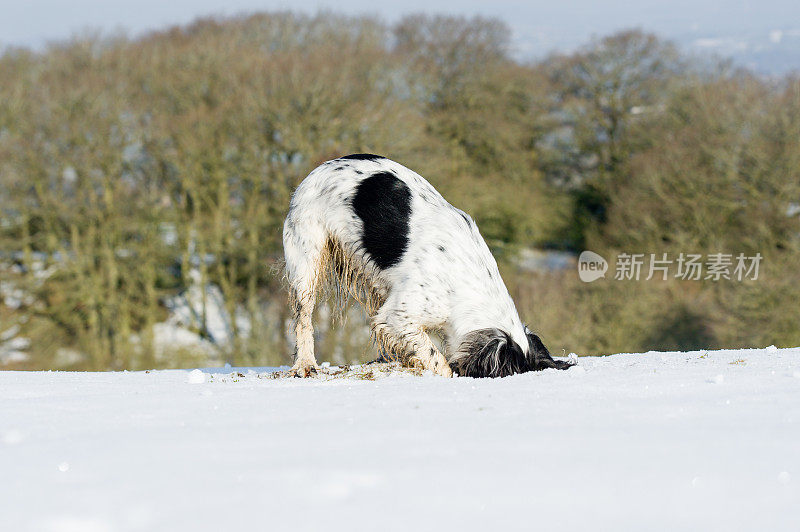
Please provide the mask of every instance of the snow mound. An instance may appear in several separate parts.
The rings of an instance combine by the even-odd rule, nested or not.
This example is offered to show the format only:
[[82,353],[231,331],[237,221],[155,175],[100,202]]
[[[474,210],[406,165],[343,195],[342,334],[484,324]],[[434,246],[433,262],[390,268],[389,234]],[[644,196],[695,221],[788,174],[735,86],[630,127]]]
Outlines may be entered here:
[[188,373],[187,380],[188,384],[200,384],[206,382],[206,377],[205,373],[198,369],[195,369]]

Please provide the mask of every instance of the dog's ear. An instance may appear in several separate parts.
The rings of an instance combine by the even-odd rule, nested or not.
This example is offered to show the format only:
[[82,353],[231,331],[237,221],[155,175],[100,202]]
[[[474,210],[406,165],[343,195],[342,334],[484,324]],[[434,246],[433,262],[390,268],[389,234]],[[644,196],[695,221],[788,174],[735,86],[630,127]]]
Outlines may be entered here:
[[451,368],[461,376],[480,377],[502,377],[528,370],[525,356],[522,350],[510,337],[506,332],[498,329],[483,329],[471,332],[467,335],[450,361]]
[[533,357],[537,359],[542,358],[551,358],[549,351],[538,336],[532,332],[526,327],[526,333],[528,340],[529,346],[529,352]]
[[531,369],[535,370],[539,370],[551,368],[560,369],[568,369],[573,363],[569,362],[553,360],[549,351],[538,336],[525,327],[525,330],[529,345],[528,348],[528,359],[533,362]]

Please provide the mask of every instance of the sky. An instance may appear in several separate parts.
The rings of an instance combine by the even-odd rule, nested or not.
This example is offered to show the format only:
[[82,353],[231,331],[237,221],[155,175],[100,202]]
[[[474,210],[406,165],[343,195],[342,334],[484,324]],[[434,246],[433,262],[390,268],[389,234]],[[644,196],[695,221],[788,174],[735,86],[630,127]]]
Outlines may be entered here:
[[391,22],[409,13],[418,12],[492,16],[507,21],[513,32],[514,54],[522,58],[537,58],[555,50],[569,51],[589,41],[592,37],[610,34],[616,30],[635,27],[654,32],[690,48],[770,63],[781,69],[800,68],[800,0],[636,0],[605,0],[541,1],[495,0],[491,2],[414,0],[381,3],[374,0],[226,0],[141,0],[135,1],[107,0],[0,0],[0,46],[21,46],[41,48],[48,42],[61,40],[87,30],[100,30],[106,33],[122,31],[133,36],[152,30],[189,22],[198,16],[239,14],[245,12],[292,9],[312,13],[322,10],[332,10],[349,14],[371,14]]

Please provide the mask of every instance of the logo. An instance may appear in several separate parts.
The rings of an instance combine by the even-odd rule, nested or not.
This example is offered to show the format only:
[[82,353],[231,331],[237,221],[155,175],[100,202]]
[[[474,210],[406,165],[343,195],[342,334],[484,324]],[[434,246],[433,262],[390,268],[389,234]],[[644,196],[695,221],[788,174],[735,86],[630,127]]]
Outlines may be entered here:
[[579,256],[578,261],[578,273],[581,281],[590,283],[604,276],[608,269],[608,263],[603,257],[596,253],[587,250],[582,252]]
[[[718,282],[722,280],[743,282],[758,280],[760,267],[763,257],[759,251],[754,256],[748,256],[743,253],[710,253],[706,255],[680,252],[676,258],[668,253],[623,253],[616,254],[613,279],[617,281],[635,281],[657,279],[665,281],[672,278],[682,280]],[[581,281],[588,283],[604,277],[609,268],[609,264],[600,254],[586,250],[578,256],[578,271]]]

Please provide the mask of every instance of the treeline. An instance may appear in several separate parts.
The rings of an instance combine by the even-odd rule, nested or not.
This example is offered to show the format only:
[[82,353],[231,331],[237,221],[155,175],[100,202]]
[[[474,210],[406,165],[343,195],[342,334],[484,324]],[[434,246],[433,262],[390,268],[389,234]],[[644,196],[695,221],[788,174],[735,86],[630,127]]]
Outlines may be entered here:
[[[231,341],[220,349],[219,358],[235,365],[287,363],[291,349],[280,269],[282,223],[293,188],[320,162],[351,152],[374,152],[396,159],[427,177],[451,202],[473,214],[500,261],[523,316],[554,348],[588,354],[649,349],[800,345],[797,305],[800,287],[800,81],[795,77],[767,81],[725,63],[683,57],[671,44],[635,30],[592,42],[574,54],[524,64],[509,55],[509,29],[497,20],[410,16],[391,26],[370,18],[273,13],[226,19],[208,19],[136,39],[89,37],[49,46],[43,53],[13,48],[0,55],[0,251],[0,292],[28,294],[12,305],[0,303],[0,333],[13,326],[30,339],[29,358],[17,367],[136,368],[177,365],[185,360],[156,346],[157,325],[167,318],[166,300],[195,286],[218,286],[231,327]],[[519,252],[527,248],[598,252],[611,261],[620,253],[762,254],[760,278],[749,281],[613,281],[613,262],[605,280],[582,284],[574,270],[533,272],[519,267]],[[321,356],[347,361],[370,357],[358,319],[320,339]],[[193,329],[202,338],[210,338],[205,309]],[[78,355],[65,361],[56,355],[67,348]],[[203,356],[189,350],[181,355],[201,363]]]

